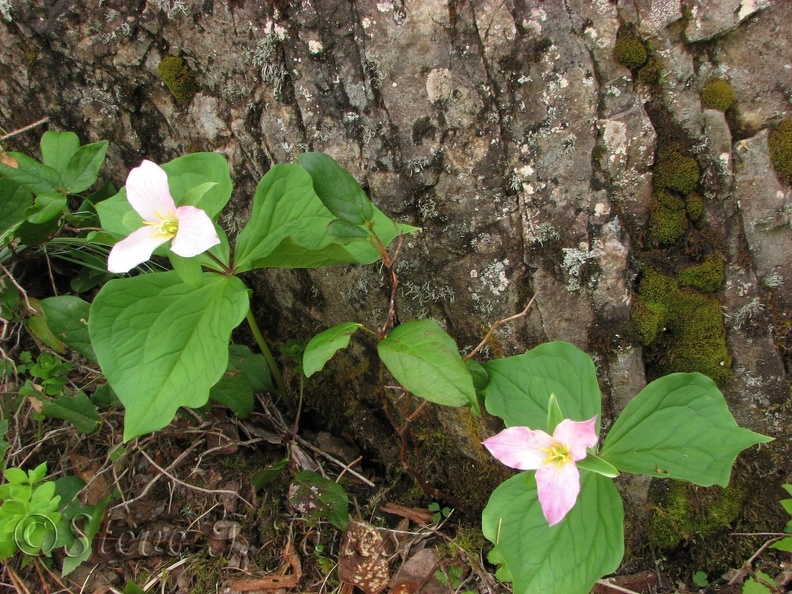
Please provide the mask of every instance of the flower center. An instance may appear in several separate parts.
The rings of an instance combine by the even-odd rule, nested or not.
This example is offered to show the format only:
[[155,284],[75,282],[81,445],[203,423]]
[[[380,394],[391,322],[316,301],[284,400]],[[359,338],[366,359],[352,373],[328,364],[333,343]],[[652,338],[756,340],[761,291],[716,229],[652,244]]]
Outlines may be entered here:
[[164,236],[171,237],[175,235],[178,229],[178,221],[176,220],[162,219],[159,223],[154,225],[157,230],[158,234]]
[[554,441],[552,446],[544,451],[547,453],[547,458],[545,459],[545,463],[554,463],[559,466],[572,461],[572,459],[568,447],[564,444]]

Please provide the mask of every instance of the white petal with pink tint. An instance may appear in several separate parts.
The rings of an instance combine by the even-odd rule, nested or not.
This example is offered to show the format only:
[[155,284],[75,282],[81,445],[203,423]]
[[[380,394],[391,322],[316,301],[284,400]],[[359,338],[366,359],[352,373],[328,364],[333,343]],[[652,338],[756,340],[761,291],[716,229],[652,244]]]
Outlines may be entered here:
[[219,237],[211,220],[203,210],[192,206],[183,206],[176,209],[176,215],[178,222],[178,229],[174,237],[171,247],[173,252],[183,257],[192,257],[201,253],[220,243]]
[[147,225],[133,232],[123,240],[115,244],[108,257],[108,271],[115,273],[124,273],[149,259],[156,248],[168,241],[169,237],[158,233],[157,229]]

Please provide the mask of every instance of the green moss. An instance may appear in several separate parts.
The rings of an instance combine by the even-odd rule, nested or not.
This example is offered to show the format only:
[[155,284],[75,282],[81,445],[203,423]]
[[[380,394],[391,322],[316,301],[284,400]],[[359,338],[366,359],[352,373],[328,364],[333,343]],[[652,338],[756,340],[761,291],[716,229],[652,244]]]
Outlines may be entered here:
[[715,253],[709,255],[705,261],[701,264],[689,267],[682,271],[678,276],[679,284],[683,286],[691,287],[705,293],[710,293],[718,291],[724,283],[724,261]]
[[697,221],[702,215],[704,206],[703,197],[699,194],[695,192],[692,192],[685,197],[685,206],[688,216],[691,221]]
[[770,134],[769,141],[769,149],[772,162],[779,176],[786,177],[792,176],[792,119],[787,119],[777,126],[774,131]]
[[634,302],[631,313],[632,320],[643,344],[651,344],[656,338],[665,328],[668,317],[668,312],[666,307],[659,303],[653,302],[647,302],[639,299]]
[[685,234],[688,227],[688,221],[685,203],[682,199],[667,192],[660,190],[655,193],[655,199],[649,222],[649,233],[651,241],[656,244],[669,245],[674,243]]
[[733,483],[726,488],[716,487],[705,489],[679,481],[669,481],[666,490],[657,497],[650,515],[650,538],[653,544],[662,548],[672,548],[696,536],[705,537],[728,528],[738,517],[747,494],[747,490],[743,484]]
[[183,58],[176,56],[167,56],[158,64],[158,72],[160,77],[173,95],[179,101],[185,103],[190,101],[197,90],[197,85],[194,75]]
[[702,103],[706,108],[719,110],[725,112],[732,104],[736,97],[732,88],[729,83],[721,79],[712,79],[706,83],[701,92],[701,97]]
[[685,194],[689,194],[695,189],[699,182],[700,172],[698,164],[694,158],[685,156],[675,149],[660,152],[653,173],[653,179],[655,188],[673,190]]
[[624,36],[617,39],[615,47],[615,58],[622,64],[632,70],[636,70],[645,64],[648,58],[648,54],[645,46],[640,39],[630,36]]
[[653,343],[664,328],[665,331],[658,364],[663,373],[696,371],[707,375],[719,383],[729,377],[731,362],[728,352],[721,308],[719,302],[713,297],[692,289],[680,287],[680,282],[650,266],[644,270],[639,286],[637,300],[633,307],[633,325],[645,344]]
[[642,68],[638,71],[638,81],[643,84],[652,86],[660,84],[662,79],[663,65],[662,61],[656,57],[650,57]]

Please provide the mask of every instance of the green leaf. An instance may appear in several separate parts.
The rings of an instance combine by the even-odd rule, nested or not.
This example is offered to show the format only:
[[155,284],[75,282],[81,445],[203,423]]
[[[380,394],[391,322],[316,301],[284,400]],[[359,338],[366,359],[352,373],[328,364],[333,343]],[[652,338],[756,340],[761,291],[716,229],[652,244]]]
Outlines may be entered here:
[[776,549],[788,552],[792,552],[792,537],[786,537],[770,545],[770,547]]
[[47,471],[47,466],[46,462],[43,462],[28,472],[29,483],[33,484],[37,483],[41,481],[46,477]]
[[310,175],[313,181],[314,190],[328,210],[335,216],[342,220],[355,225],[361,225],[373,218],[373,207],[368,197],[354,178],[349,172],[329,156],[323,153],[314,152],[297,155],[300,164]]
[[485,405],[488,412],[503,419],[507,427],[516,426],[525,426],[535,429],[545,428],[548,418],[548,404],[551,394],[555,394],[564,418],[582,422],[600,414],[601,398],[594,365],[590,357],[572,344],[558,341],[543,344],[521,355],[490,361],[482,364],[491,379],[485,390]]
[[96,362],[96,356],[91,344],[88,328],[88,323],[90,304],[75,296],[65,295],[43,299],[39,303],[44,313],[48,326],[58,339],[90,361]]
[[254,473],[251,478],[251,483],[255,490],[257,492],[274,481],[288,465],[289,457],[285,457],[273,465],[260,471]]
[[548,403],[547,434],[553,434],[558,424],[559,424],[564,420],[563,413],[558,404],[557,397],[551,393]]
[[321,370],[337,351],[347,347],[352,335],[363,325],[355,322],[347,322],[331,328],[313,337],[306,346],[302,358],[303,373],[308,377]]
[[80,432],[86,434],[92,433],[99,426],[99,416],[96,407],[88,396],[81,391],[77,391],[73,396],[62,395],[52,400],[42,400],[42,414],[48,417],[65,420],[71,423]]
[[7,178],[0,178],[0,232],[1,242],[3,245],[9,242],[11,238],[6,236],[9,232],[13,232],[25,219],[25,211],[33,205],[33,193],[28,189]]
[[243,419],[247,418],[253,410],[255,400],[254,393],[249,380],[245,374],[238,370],[236,371],[227,371],[215,385],[211,388],[209,396],[211,400],[221,403],[230,409],[238,418]]
[[[369,264],[378,260],[380,256],[376,248],[368,241],[360,241],[340,246],[329,233],[328,226],[331,222],[337,220],[323,204],[315,192],[310,175],[299,165],[282,163],[275,166],[266,174],[257,187],[250,219],[238,236],[235,254],[235,269],[240,272],[255,268],[272,267],[307,268],[336,264],[354,263]],[[386,246],[400,233],[409,233],[417,229],[404,225],[397,225],[375,207],[373,217],[373,230]]]
[[109,141],[101,141],[80,147],[69,160],[65,170],[62,174],[62,185],[70,194],[76,194],[88,189],[97,181],[99,170],[104,162]]
[[341,530],[346,530],[349,524],[348,497],[342,486],[312,471],[302,471],[297,474],[290,487],[288,497],[291,504],[298,512],[310,519],[321,519],[326,518],[332,524]]
[[676,373],[659,378],[647,385],[627,406],[610,429],[599,455],[621,471],[658,477],[686,480],[702,486],[720,485],[724,487],[728,485],[732,465],[741,450],[772,439],[738,426],[731,414],[723,396],[711,379],[699,373]]
[[599,578],[619,568],[624,550],[623,509],[621,499],[612,481],[597,474],[581,472],[581,490],[576,505],[560,523],[550,527],[544,517],[537,496],[534,472],[523,472],[509,479],[496,488],[482,514],[482,528],[485,536],[496,545],[497,557],[502,560],[512,577],[515,594],[539,593],[546,594],[587,594]]
[[[772,591],[766,586],[760,582],[750,577],[744,582],[742,592],[744,594],[772,594]],[[775,584],[774,579],[766,573],[759,571],[756,576],[770,584]]]
[[368,241],[370,237],[369,231],[362,227],[340,219],[331,221],[328,225],[328,233],[335,243],[346,244],[361,241]]
[[106,284],[94,300],[89,320],[90,335],[100,366],[125,408],[125,440],[162,428],[170,422],[180,406],[201,407],[207,402],[210,389],[223,375],[228,365],[228,344],[231,332],[244,318],[249,306],[246,286],[239,279],[205,272],[203,286],[196,290],[184,284],[173,271],[128,278],[114,279]]
[[203,283],[203,271],[199,260],[193,257],[189,258],[185,258],[169,250],[168,257],[173,269],[184,283],[194,289],[200,289]]
[[584,470],[598,474],[608,478],[614,478],[619,476],[619,471],[609,463],[597,456],[589,452],[586,458],[577,462],[576,464],[579,469]]
[[230,364],[228,369],[237,369],[246,375],[254,393],[271,392],[275,391],[268,365],[264,356],[259,353],[253,353],[251,349],[244,345],[230,345],[229,350]]
[[21,153],[15,152],[1,152],[0,157],[0,175],[6,177],[27,188],[36,195],[43,195],[57,193],[61,182],[60,174],[56,170],[41,163]]
[[478,414],[478,403],[472,377],[453,339],[432,320],[425,319],[405,323],[393,329],[387,337],[380,341],[377,348],[379,356],[394,378],[415,395],[435,403],[448,406],[461,406],[470,405]]
[[37,300],[31,299],[30,302],[38,313],[27,319],[27,328],[33,335],[53,350],[61,354],[65,353],[65,346],[57,337],[48,326],[45,316]]
[[80,141],[78,136],[73,132],[67,131],[63,132],[47,131],[42,136],[40,142],[43,163],[63,175],[70,160],[80,147]]
[[0,419],[0,466],[2,466],[2,461],[4,460],[6,452],[10,447],[10,443],[4,439],[8,431],[9,423],[7,419]]
[[49,194],[45,195],[39,195],[32,206],[26,212],[26,218],[28,222],[38,225],[50,222],[59,218],[67,207],[67,198],[60,194]]

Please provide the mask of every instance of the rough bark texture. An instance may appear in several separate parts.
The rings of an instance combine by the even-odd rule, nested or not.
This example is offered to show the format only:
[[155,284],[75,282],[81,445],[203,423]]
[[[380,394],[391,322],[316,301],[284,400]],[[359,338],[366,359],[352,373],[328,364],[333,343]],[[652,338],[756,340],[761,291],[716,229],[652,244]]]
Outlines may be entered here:
[[[400,319],[431,316],[443,324],[463,348],[474,346],[492,322],[520,311],[534,293],[537,307],[527,320],[504,327],[493,353],[513,354],[547,340],[568,340],[596,356],[609,415],[620,411],[649,378],[669,367],[662,343],[644,348],[631,320],[638,280],[648,261],[669,272],[714,253],[725,261],[726,282],[715,296],[723,308],[732,373],[721,386],[740,424],[779,438],[768,450],[746,456],[738,467],[742,482],[770,486],[768,475],[789,473],[786,353],[792,272],[788,180],[779,180],[768,158],[768,130],[790,114],[792,46],[789,42],[792,5],[784,0],[694,0],[683,10],[680,0],[456,0],[152,1],[57,2],[0,0],[0,123],[8,131],[48,115],[52,128],[76,130],[84,141],[111,140],[108,170],[118,185],[143,157],[163,162],[191,150],[219,151],[228,157],[236,188],[225,224],[231,234],[243,223],[256,183],[272,164],[292,160],[299,151],[324,150],[348,168],[385,212],[424,231],[407,239],[398,266]],[[256,308],[272,341],[305,340],[324,327],[352,319],[377,326],[387,305],[387,286],[379,268],[350,267],[308,271],[268,271],[249,279],[258,288]],[[346,431],[371,455],[393,466],[400,445],[381,410],[372,345],[364,342],[333,362],[330,374],[309,387],[312,409],[336,431]],[[471,478],[495,473],[476,443],[487,428],[455,412],[435,410],[422,425],[423,475],[475,509],[485,501],[486,491],[470,493]],[[676,242],[659,247],[652,239],[653,169],[658,149],[676,148],[697,160],[704,213]],[[639,36],[661,64],[661,77],[643,81],[614,57],[618,35]],[[168,55],[182,56],[194,75],[198,91],[189,101],[177,101],[158,75],[158,63]],[[703,108],[699,91],[713,77],[728,80],[737,100],[726,113]],[[635,510],[646,510],[647,483],[624,484]],[[9,141],[11,148],[35,151],[37,132]],[[748,513],[758,527],[778,529],[772,518]],[[783,494],[765,487],[769,507]],[[760,506],[756,488],[744,505]],[[434,431],[430,416],[446,430]]]

